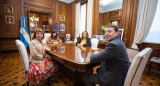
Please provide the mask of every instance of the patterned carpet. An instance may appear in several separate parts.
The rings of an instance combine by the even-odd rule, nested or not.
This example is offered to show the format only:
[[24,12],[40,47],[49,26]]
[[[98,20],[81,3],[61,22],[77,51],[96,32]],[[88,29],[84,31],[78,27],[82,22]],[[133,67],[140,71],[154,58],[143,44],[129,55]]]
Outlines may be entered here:
[[[13,54],[9,54],[5,56],[6,55],[1,55],[1,57],[5,57],[4,61],[0,64],[0,86],[26,86],[26,81],[24,80],[25,74],[24,68],[22,62],[21,58],[20,58],[19,54],[17,54],[11,53]],[[62,70],[63,71],[58,71],[56,72],[56,76],[51,78],[51,86],[72,86],[73,83],[72,76],[68,75],[68,73],[66,73],[66,72]],[[45,84],[45,86],[49,83],[48,82],[47,80],[39,84],[37,85],[39,86],[44,86]],[[60,68],[59,70],[61,70]]]
[[[0,55],[0,86],[26,86],[26,81],[24,79],[25,75],[23,66],[22,61],[20,57],[18,52],[14,52],[10,53],[5,53]],[[65,69],[61,69],[61,67],[58,72],[54,73],[56,74],[54,78],[53,76],[51,79],[51,86],[72,86],[73,84],[73,75],[70,73],[65,71]],[[146,75],[146,73],[147,69],[146,68],[141,78],[138,86],[160,86],[160,70],[152,70],[150,74],[151,75]],[[47,80],[42,83],[38,84],[38,86],[42,86],[47,85]]]
[[146,68],[141,78],[138,86],[160,86],[160,70],[155,70],[153,68],[149,75],[147,73],[147,68]]

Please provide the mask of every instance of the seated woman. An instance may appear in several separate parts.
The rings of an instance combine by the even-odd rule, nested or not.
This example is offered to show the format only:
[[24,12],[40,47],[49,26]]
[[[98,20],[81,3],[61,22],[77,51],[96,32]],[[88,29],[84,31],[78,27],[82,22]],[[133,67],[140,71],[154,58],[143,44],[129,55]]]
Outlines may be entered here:
[[76,44],[76,46],[80,47],[85,46],[91,46],[91,40],[92,39],[88,38],[88,33],[89,32],[85,31],[83,32],[82,33],[82,37]]
[[62,42],[62,40],[61,39],[57,37],[57,32],[56,31],[52,31],[50,38],[49,36],[46,42],[48,44],[53,44],[55,42]]
[[39,83],[41,82],[49,77],[56,71],[57,71],[57,67],[53,62],[49,61],[47,61],[47,59],[45,55],[45,47],[43,43],[42,44],[42,40],[44,36],[43,30],[39,28],[38,27],[34,33],[33,38],[33,39],[30,43],[29,47],[30,49],[30,63],[31,61],[30,67],[28,71],[28,74],[27,74],[25,79],[28,81],[30,82],[28,83],[35,84]]

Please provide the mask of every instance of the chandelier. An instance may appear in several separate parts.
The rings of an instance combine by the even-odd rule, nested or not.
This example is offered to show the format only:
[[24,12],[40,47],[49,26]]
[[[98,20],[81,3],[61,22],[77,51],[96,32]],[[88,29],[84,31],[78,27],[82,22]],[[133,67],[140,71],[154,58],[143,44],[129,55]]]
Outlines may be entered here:
[[30,17],[30,20],[34,22],[38,22],[39,21],[39,17],[35,17],[34,16]]

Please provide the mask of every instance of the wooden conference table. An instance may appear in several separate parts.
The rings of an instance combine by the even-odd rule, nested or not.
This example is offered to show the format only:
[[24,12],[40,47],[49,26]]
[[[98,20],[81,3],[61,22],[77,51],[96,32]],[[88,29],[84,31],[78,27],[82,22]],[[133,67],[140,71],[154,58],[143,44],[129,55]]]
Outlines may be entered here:
[[[91,47],[80,47],[80,48],[76,46],[74,45],[76,44],[70,43],[58,43],[54,44],[48,44],[47,46],[49,50],[46,50],[47,52],[52,58],[53,59],[58,62],[62,64],[68,68],[74,71],[85,72],[89,70],[92,70],[94,66],[98,65],[96,64],[94,64],[90,63],[90,55],[96,50],[91,49]],[[129,60],[130,60],[129,62],[131,63],[134,57],[129,55]],[[104,49],[100,49],[99,47],[98,51],[102,51]],[[129,54],[128,50],[127,48],[127,51]]]
[[[62,64],[68,68],[74,71],[85,72],[89,70],[92,70],[95,65],[96,67],[96,64],[94,64],[90,63],[90,54],[94,52],[96,50],[91,49],[91,47],[80,47],[80,48],[76,46],[74,45],[76,44],[70,43],[58,43],[56,44],[49,44],[47,45],[48,49],[48,50],[46,49],[47,54],[49,54],[52,58],[53,59],[58,62]],[[104,49],[98,49],[98,51],[102,51]]]
[[[74,79],[73,86],[85,86],[81,79],[85,72],[86,73],[92,73],[93,69],[96,65],[97,65],[99,64],[94,64],[90,63],[90,54],[94,52],[95,51],[90,48],[92,47],[80,47],[80,48],[76,46],[74,45],[76,44],[70,43],[58,43],[56,44],[49,44],[47,45],[48,49],[46,49],[47,53],[51,56],[51,58],[64,66],[68,68],[73,72],[72,74],[74,75]],[[102,49],[98,49],[98,51],[102,51]]]

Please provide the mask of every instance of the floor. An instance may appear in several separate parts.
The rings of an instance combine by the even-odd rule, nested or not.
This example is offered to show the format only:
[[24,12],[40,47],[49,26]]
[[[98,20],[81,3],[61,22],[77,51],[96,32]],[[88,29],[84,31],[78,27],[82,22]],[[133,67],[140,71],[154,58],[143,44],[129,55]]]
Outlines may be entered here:
[[[24,79],[25,75],[25,74],[21,58],[20,57],[18,52],[13,52],[9,53],[2,53],[0,56],[0,86],[26,86],[26,83]],[[141,78],[138,86],[160,86],[160,70],[152,70],[150,74],[151,75],[147,75],[146,73],[147,69],[146,68]],[[56,77],[52,77],[52,78],[51,82],[52,80],[51,86],[72,86],[73,84],[73,76],[71,74],[67,73],[63,70],[58,70],[60,71],[56,72]],[[43,86],[47,84],[47,81],[44,81],[44,82],[38,85],[39,86]]]

